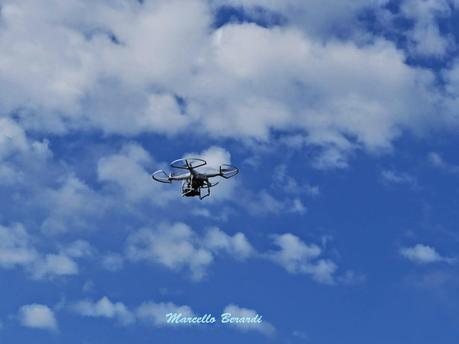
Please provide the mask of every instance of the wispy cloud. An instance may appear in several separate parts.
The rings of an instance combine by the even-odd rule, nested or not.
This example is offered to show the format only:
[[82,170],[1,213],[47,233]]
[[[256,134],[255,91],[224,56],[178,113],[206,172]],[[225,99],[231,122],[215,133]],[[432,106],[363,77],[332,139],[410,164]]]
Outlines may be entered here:
[[455,174],[459,174],[459,166],[457,165],[452,164],[446,161],[445,160],[440,153],[434,152],[430,152],[428,155],[428,160],[431,164],[431,165],[435,167],[443,170],[447,172]]
[[397,185],[407,185],[412,187],[413,188],[419,188],[418,183],[415,177],[405,172],[402,172],[394,170],[383,170],[381,173],[381,178],[383,182],[383,183],[388,184]]

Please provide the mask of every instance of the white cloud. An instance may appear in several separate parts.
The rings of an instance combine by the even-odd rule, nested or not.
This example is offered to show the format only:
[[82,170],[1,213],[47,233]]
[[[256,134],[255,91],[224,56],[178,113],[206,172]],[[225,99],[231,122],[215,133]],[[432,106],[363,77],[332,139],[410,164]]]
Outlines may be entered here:
[[211,228],[201,237],[188,226],[183,223],[178,223],[170,224],[162,223],[155,230],[144,228],[137,231],[128,238],[126,250],[127,258],[132,261],[140,261],[144,260],[162,265],[170,269],[177,270],[186,270],[190,271],[193,279],[200,280],[205,274],[207,269],[212,263],[218,254],[225,253],[237,260],[245,260],[255,252],[243,233],[237,233],[231,236],[216,228]]
[[92,246],[90,243],[84,240],[76,240],[67,245],[66,245],[61,248],[61,252],[66,255],[70,257],[77,258],[90,257],[94,255],[96,250]]
[[156,229],[142,228],[128,237],[126,245],[126,256],[129,261],[145,261],[161,265],[172,270],[179,271],[190,271],[192,279],[199,280],[205,276],[207,270],[219,255],[225,254],[236,260],[243,261],[249,258],[264,258],[281,266],[293,275],[297,273],[310,275],[317,282],[327,284],[335,284],[335,273],[339,267],[332,261],[321,257],[323,253],[321,248],[314,244],[308,245],[291,233],[273,236],[274,244],[280,248],[276,251],[258,252],[247,239],[243,233],[237,233],[232,236],[215,227],[208,229],[201,237],[184,223],[176,223],[172,224],[162,223]]
[[[175,326],[167,322],[167,314],[172,313],[176,313],[183,317],[195,317],[196,315],[190,306],[186,305],[178,305],[172,302],[161,302],[147,301],[134,308],[130,309],[123,302],[113,302],[105,296],[95,302],[87,300],[80,301],[69,305],[68,308],[73,313],[86,317],[99,317],[116,320],[124,326],[131,325],[139,321],[154,327]],[[265,320],[262,315],[251,309],[240,307],[234,304],[229,304],[223,309],[222,313],[230,313],[232,318],[238,318],[242,321],[236,322],[225,324],[243,332],[250,331],[257,331],[265,335],[270,336],[275,333],[275,329],[273,325]],[[261,323],[250,322],[248,318],[254,319],[261,319]]]
[[211,146],[205,150],[200,153],[189,153],[185,154],[184,158],[188,158],[197,157],[206,160],[207,164],[203,169],[208,168],[214,169],[218,169],[220,165],[225,164],[231,164],[231,154],[225,149],[221,147],[217,146]]
[[300,214],[304,214],[307,212],[307,208],[299,198],[294,198],[293,201],[291,209],[291,212]]
[[54,331],[58,331],[58,325],[54,313],[48,306],[34,303],[34,304],[25,305],[20,308],[19,313],[19,319],[22,325],[26,327]]
[[253,255],[255,251],[251,245],[248,241],[244,234],[240,233],[236,233],[233,237],[227,234],[215,226],[214,228],[209,229],[203,239],[203,246],[214,252],[224,251],[236,259],[243,260]]
[[[177,196],[175,190],[168,190],[158,183],[152,181],[151,176],[154,164],[153,160],[147,151],[137,144],[132,143],[124,145],[118,153],[101,158],[98,162],[97,171],[99,180],[116,186],[125,196],[128,201],[133,202],[149,200],[154,203],[160,205]],[[145,170],[147,166],[151,170]]]
[[15,224],[8,227],[0,226],[0,267],[7,268],[21,267],[30,274],[31,277],[36,279],[51,278],[58,276],[77,275],[79,270],[77,264],[72,258],[79,258],[83,257],[81,249],[85,246],[82,241],[77,241],[68,246],[63,248],[59,253],[48,253],[40,252],[37,248],[38,239],[30,235],[22,224]]
[[[428,70],[409,66],[404,53],[391,42],[363,31],[363,25],[358,27],[359,34],[338,40],[335,34],[353,26],[362,10],[380,8],[388,1],[342,1],[339,5],[331,1],[310,1],[306,4],[292,1],[252,1],[241,4],[247,8],[259,6],[280,12],[289,19],[285,26],[267,28],[251,24],[228,24],[216,29],[211,28],[213,5],[222,3],[238,4],[238,1],[213,2],[211,7],[207,1],[158,1],[115,6],[106,1],[98,2],[69,0],[50,11],[48,2],[41,0],[20,2],[5,1],[2,10],[0,81],[0,112],[7,114],[18,109],[17,117],[23,127],[45,133],[93,128],[106,132],[132,136],[141,133],[179,134],[189,129],[200,128],[199,133],[213,138],[232,137],[247,142],[251,140],[270,140],[272,129],[291,135],[303,134],[307,145],[320,148],[321,153],[313,161],[318,168],[345,167],[352,152],[362,149],[372,152],[390,151],[393,142],[405,130],[421,131],[433,124],[451,120],[457,122],[449,111],[439,117],[437,100],[444,100],[435,92],[433,75]],[[422,21],[419,42],[428,45],[425,51],[440,52],[431,18],[444,13],[442,7],[425,0],[413,10],[409,9],[405,12]]]
[[199,239],[188,225],[181,223],[176,223],[171,225],[165,224],[161,224],[157,230],[153,230],[146,228],[141,229],[128,237],[126,251],[128,259],[135,261],[139,261],[144,260],[160,264],[170,269],[178,270],[182,269],[186,269],[190,271],[193,278],[199,280],[204,276],[206,268],[213,262],[213,256],[211,252],[200,245]]
[[428,155],[428,159],[431,164],[435,167],[441,169],[442,169],[450,173],[455,173],[455,174],[459,173],[459,166],[457,165],[452,164],[446,161],[445,160],[439,153],[435,152],[430,152]]
[[71,310],[78,314],[88,317],[102,317],[106,318],[115,319],[122,325],[127,325],[131,324],[135,321],[135,317],[123,303],[119,302],[113,302],[106,297],[102,297],[102,298],[95,302],[89,301],[88,300],[80,301],[71,306]]
[[[247,191],[242,191],[238,200],[239,204],[253,216],[272,215],[278,215],[288,213],[296,213],[301,215],[307,212],[307,208],[303,203],[300,198],[296,197],[292,199],[290,197],[284,198],[279,198],[279,192],[269,192],[266,188],[255,192]],[[274,193],[275,197],[271,194]]]
[[436,167],[444,167],[445,163],[443,159],[439,153],[434,152],[430,152],[428,155],[428,159],[431,164]]
[[[41,165],[51,157],[52,153],[49,148],[47,140],[39,141],[28,138],[23,128],[15,121],[8,118],[0,117],[0,185],[14,186],[21,185],[25,180],[27,173],[38,173],[37,167]],[[27,184],[29,188],[31,183],[27,177]]]
[[159,133],[174,134],[182,131],[190,125],[191,119],[183,113],[176,99],[172,95],[166,94],[153,94],[148,97],[148,106],[146,110],[146,117],[145,121],[148,121],[149,126]]
[[[391,149],[391,141],[399,135],[399,127],[409,125],[412,119],[409,111],[418,93],[427,90],[423,87],[431,80],[429,73],[412,69],[404,64],[404,55],[389,42],[381,40],[359,47],[351,43],[331,42],[320,44],[310,37],[290,28],[277,28],[267,29],[251,24],[227,25],[215,32],[212,49],[216,51],[215,63],[222,72],[203,76],[212,80],[212,90],[203,88],[200,84],[193,87],[193,92],[198,93],[195,97],[206,99],[213,104],[195,104],[200,113],[207,113],[205,125],[220,135],[234,135],[261,138],[266,138],[270,128],[289,130],[293,123],[296,129],[303,128],[308,134],[306,143],[325,147],[326,160],[322,159],[319,165],[325,167],[325,163],[345,166],[345,158],[350,150],[360,146],[372,151]],[[314,96],[303,92],[301,99],[294,96],[298,91],[292,79],[299,80],[305,89],[314,89]],[[225,92],[225,98],[218,98],[215,94],[216,82]],[[213,107],[220,105],[220,117],[213,113]],[[381,83],[377,90],[366,86],[376,82]],[[402,93],[404,101],[393,101],[400,98]],[[354,136],[356,140],[349,140],[349,135]],[[250,117],[245,114],[250,111]],[[249,89],[252,84],[256,86]]]
[[329,284],[334,284],[335,280],[334,275],[337,269],[337,265],[332,261],[328,259],[319,258],[322,253],[322,249],[318,246],[314,244],[309,245],[300,240],[298,237],[292,234],[283,234],[281,235],[274,236],[274,242],[279,248],[279,250],[268,253],[267,257],[284,268],[290,273],[297,274],[295,273],[309,274],[315,280],[320,283]]
[[31,267],[31,272],[34,278],[43,278],[57,276],[76,275],[79,271],[77,263],[69,257],[62,254],[47,254],[42,258],[38,259]]
[[38,254],[32,245],[32,240],[23,225],[19,224],[15,224],[9,227],[0,226],[0,266],[8,268],[18,266],[25,266],[33,262],[37,258]]
[[401,248],[399,252],[402,256],[411,261],[415,263],[422,264],[427,264],[441,262],[451,263],[455,262],[455,259],[441,256],[433,247],[421,244],[417,244],[412,247],[407,247]]
[[[150,111],[139,112],[133,117],[128,108],[135,109],[135,102],[125,102],[128,106],[124,114],[118,110],[118,118],[110,110],[110,100],[104,98],[106,91],[101,85],[107,78],[114,87],[121,82],[117,96],[121,96],[127,100],[134,93],[131,89],[150,84],[152,80],[164,86],[172,82],[180,82],[183,76],[187,74],[198,53],[210,19],[207,10],[201,1],[159,1],[116,6],[106,1],[98,3],[71,0],[63,4],[56,5],[51,12],[46,1],[27,1],[20,4],[6,0],[2,7],[2,31],[0,47],[4,53],[0,69],[2,75],[0,86],[7,85],[1,99],[3,113],[27,104],[26,110],[21,113],[27,126],[61,132],[67,130],[65,122],[70,121],[74,125],[80,126],[87,120],[107,131],[129,133],[148,130],[156,123]],[[116,44],[110,39],[109,34],[115,35],[121,44]],[[145,94],[144,103],[149,96],[144,89],[140,94]]]
[[136,316],[141,320],[153,326],[163,326],[168,325],[166,315],[170,313],[177,313],[181,314],[186,317],[194,316],[192,309],[188,306],[184,305],[180,306],[170,302],[154,303],[156,302],[145,302],[140,305],[136,310]]
[[88,219],[94,219],[101,215],[108,204],[101,196],[82,181],[74,176],[68,176],[60,182],[59,189],[47,188],[41,194],[37,195],[36,203],[41,206],[49,210],[49,216],[42,222],[41,229],[48,234],[57,234],[82,229],[89,229],[93,227]]
[[[262,322],[261,323],[243,322],[236,322],[229,325],[241,331],[249,331],[251,330],[260,332],[265,335],[270,336],[274,334],[275,330],[274,326],[270,323],[261,318]],[[249,318],[254,319],[257,315],[261,316],[255,310],[241,307],[237,305],[233,304],[228,304],[224,309],[222,313],[230,313],[233,317],[244,318]]]
[[417,187],[418,184],[416,178],[407,173],[401,172],[394,170],[383,170],[381,173],[381,177],[383,181],[383,182],[391,184],[405,184],[409,185],[413,187]]
[[274,187],[283,191],[287,193],[294,194],[305,194],[313,197],[320,195],[320,190],[318,186],[300,182],[288,174],[287,168],[287,164],[280,164],[274,168],[273,177]]
[[69,309],[73,312],[82,316],[89,317],[100,317],[115,320],[123,326],[131,325],[135,323],[139,320],[151,326],[158,327],[168,325],[167,321],[166,314],[171,313],[180,313],[184,316],[194,316],[194,313],[190,307],[186,305],[177,305],[171,302],[154,302],[152,301],[144,302],[134,309],[129,309],[123,302],[114,302],[105,296],[94,302],[87,300],[80,301],[70,305]]
[[426,0],[422,1],[410,0],[403,0],[401,7],[401,13],[407,18],[414,20],[414,26],[412,30],[408,31],[407,35],[409,40],[411,51],[416,55],[431,57],[442,57],[454,48],[454,37],[441,33],[438,21],[440,17],[447,17],[451,15],[453,8],[450,0]]
[[351,286],[360,285],[366,282],[366,276],[361,274],[359,274],[351,270],[347,270],[344,274],[338,277],[338,281],[344,285]]
[[199,208],[194,208],[191,210],[191,214],[195,216],[207,218],[210,218],[215,221],[228,221],[229,216],[232,211],[232,209],[228,208],[224,208],[218,211],[218,213],[215,213],[215,211],[211,211],[210,209],[201,207],[197,207]]
[[242,6],[255,18],[260,17],[264,20],[263,11],[260,15],[259,7],[263,8],[267,10],[267,17],[272,14],[268,11],[278,14],[287,19],[289,24],[300,28],[311,34],[324,38],[335,35],[336,29],[347,34],[351,34],[355,31],[359,31],[361,27],[358,22],[358,16],[367,10],[378,10],[386,4],[388,0],[343,0],[338,2],[331,0],[311,0],[307,1],[285,0],[213,0],[212,2],[217,5],[223,5]]
[[247,193],[245,200],[243,199],[239,200],[243,202],[248,212],[253,215],[273,214],[277,214],[284,210],[284,203],[271,195],[267,190],[260,190],[259,192],[253,193]]
[[28,149],[28,142],[24,130],[13,121],[7,118],[2,117],[0,120],[0,159],[3,159],[13,153],[24,151]]
[[102,262],[102,267],[107,270],[113,272],[118,271],[122,269],[124,264],[124,260],[122,256],[120,254],[112,253],[108,253],[102,257],[101,264]]

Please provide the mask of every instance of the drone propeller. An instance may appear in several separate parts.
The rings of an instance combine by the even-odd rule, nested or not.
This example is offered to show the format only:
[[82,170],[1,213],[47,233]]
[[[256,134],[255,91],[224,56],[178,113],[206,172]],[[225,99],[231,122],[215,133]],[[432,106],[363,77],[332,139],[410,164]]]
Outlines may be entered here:
[[227,164],[222,164],[219,169],[220,173],[220,176],[226,179],[228,179],[238,174],[239,173],[239,169],[238,168]]

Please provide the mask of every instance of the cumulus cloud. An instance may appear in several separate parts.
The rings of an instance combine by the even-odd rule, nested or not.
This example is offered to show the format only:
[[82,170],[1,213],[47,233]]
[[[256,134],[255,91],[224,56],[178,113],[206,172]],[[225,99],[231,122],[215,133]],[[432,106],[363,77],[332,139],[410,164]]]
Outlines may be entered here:
[[230,152],[223,148],[218,146],[212,146],[199,153],[189,153],[185,154],[184,158],[190,158],[197,157],[206,160],[207,164],[200,169],[204,169],[208,168],[213,170],[218,169],[220,165],[225,164],[231,164],[231,156]]
[[[262,323],[244,322],[235,322],[229,325],[236,329],[244,332],[252,330],[260,332],[265,335],[270,336],[275,333],[275,327],[270,323],[262,319]],[[260,316],[255,310],[241,307],[237,305],[233,304],[228,304],[224,309],[222,313],[228,313],[235,317],[244,318],[255,318],[257,315]]]
[[0,159],[3,159],[7,157],[11,154],[27,150],[29,146],[24,130],[13,121],[7,118],[0,118]]
[[[0,186],[15,186],[24,185],[25,177],[28,173],[37,173],[40,166],[44,165],[47,160],[52,157],[52,153],[48,146],[48,140],[41,141],[30,139],[20,124],[13,120],[5,117],[0,117]],[[28,184],[30,187],[30,180]]]
[[[352,153],[362,148],[370,152],[390,151],[393,141],[405,130],[419,131],[433,123],[443,122],[446,115],[438,116],[437,100],[441,97],[434,90],[434,78],[430,70],[408,66],[404,52],[389,40],[369,34],[349,35],[349,39],[336,39],[336,34],[354,26],[363,10],[382,8],[388,1],[344,1],[337,5],[328,1],[314,1],[304,4],[293,1],[186,1],[156,1],[113,6],[109,3],[71,0],[50,11],[46,2],[41,0],[20,2],[5,1],[2,10],[2,25],[0,33],[0,47],[3,53],[0,83],[2,89],[0,113],[8,114],[17,110],[16,117],[25,128],[45,133],[95,128],[103,132],[133,136],[143,133],[177,135],[190,128],[200,128],[200,133],[213,138],[230,137],[247,141],[270,140],[273,131],[302,136],[307,145],[319,148],[314,164],[317,168],[345,167]],[[282,26],[264,27],[251,23],[230,23],[217,28],[212,27],[212,11],[221,4],[240,5],[250,10],[259,7],[277,12],[289,19]],[[418,19],[421,35],[414,36],[417,43],[429,44],[425,51],[442,53],[442,45],[437,46],[431,18],[445,11],[429,0],[411,9],[413,1],[406,1],[405,13]]]
[[206,268],[211,264],[214,258],[211,252],[200,245],[199,239],[189,226],[182,223],[176,223],[171,225],[163,224],[156,230],[145,228],[139,230],[130,236],[127,241],[127,258],[133,261],[140,261],[145,260],[151,262],[157,263],[171,269],[186,269],[190,271],[193,278],[199,280],[204,276]]
[[[256,18],[270,22],[269,18],[276,14],[286,21],[290,24],[316,36],[324,38],[335,35],[337,29],[349,35],[360,29],[357,17],[365,11],[376,11],[382,8],[388,2],[384,0],[344,0],[337,3],[332,0],[310,0],[306,2],[301,2],[293,0],[211,0],[215,6],[242,6],[248,13]],[[263,8],[265,12],[260,13],[259,8]],[[330,20],[324,20],[325,17]]]
[[[99,181],[108,183],[116,187],[126,198],[130,202],[144,201],[147,199],[158,204],[163,204],[173,197],[176,197],[174,190],[167,190],[157,183],[153,183],[150,176],[153,171],[151,169],[154,164],[152,159],[148,152],[139,145],[134,143],[123,145],[119,153],[106,156],[100,159],[97,166],[97,172]],[[150,170],[145,169],[149,166]]]
[[19,313],[19,319],[22,326],[36,329],[40,329],[52,331],[58,331],[58,325],[54,313],[48,306],[34,303],[34,304],[25,305],[20,308]]
[[76,313],[88,317],[100,317],[112,319],[116,319],[121,325],[129,325],[135,321],[135,317],[123,303],[119,302],[113,302],[106,297],[102,297],[102,298],[95,302],[87,300],[77,302],[71,306],[71,310]]
[[41,278],[57,276],[75,275],[78,274],[78,266],[76,262],[67,256],[60,254],[47,254],[42,258],[35,262],[33,265],[32,273],[35,278]]
[[439,254],[434,247],[421,244],[417,244],[412,247],[405,247],[400,249],[399,252],[402,256],[411,261],[415,263],[422,264],[438,263],[439,262],[454,263],[456,260],[453,258],[444,257]]
[[274,244],[280,248],[278,250],[266,252],[258,252],[247,239],[243,233],[237,233],[232,236],[215,227],[209,229],[201,236],[184,223],[177,223],[171,224],[163,223],[155,229],[143,228],[137,231],[128,237],[126,245],[126,256],[129,261],[144,261],[161,265],[172,270],[180,271],[184,270],[190,272],[193,279],[198,280],[202,279],[213,262],[221,255],[226,255],[236,260],[243,261],[249,258],[259,258],[266,259],[280,265],[291,273],[309,274],[318,283],[335,284],[334,274],[338,268],[333,261],[319,257],[323,254],[321,247],[314,244],[308,245],[291,233],[273,236]]
[[38,254],[34,247],[33,247],[31,238],[22,224],[15,224],[9,227],[0,226],[0,266],[8,268],[19,266],[24,266],[32,263],[37,258]]
[[[208,77],[228,88],[224,98],[217,98],[215,94],[197,84],[192,90],[209,95],[198,103],[194,104],[201,113],[209,113],[205,125],[222,135],[242,135],[262,139],[267,137],[271,128],[289,131],[294,123],[295,129],[302,128],[307,134],[306,143],[325,148],[319,164],[321,168],[333,165],[345,166],[345,159],[351,151],[361,146],[371,151],[391,149],[392,140],[400,135],[400,128],[410,126],[412,120],[409,109],[416,98],[415,94],[427,92],[426,87],[432,79],[428,72],[413,69],[404,63],[403,54],[389,42],[380,39],[371,44],[360,47],[349,42],[332,42],[320,44],[310,37],[292,28],[264,28],[251,24],[223,26],[214,33],[213,47],[218,53],[214,56],[215,64],[223,71],[215,75],[209,73]],[[313,89],[315,94],[301,93],[301,99],[294,96],[299,92],[293,80],[301,82],[304,89]],[[212,108],[217,104],[205,104],[209,101],[220,104],[220,116],[213,115]],[[364,86],[377,81],[382,83],[378,90]],[[255,83],[256,95],[247,88]],[[406,95],[403,102],[393,101],[400,98],[400,94]],[[356,140],[350,140],[348,135],[354,136]],[[220,80],[224,75],[229,81]],[[420,120],[424,114],[418,113]]]
[[454,48],[454,38],[449,35],[441,33],[440,27],[438,21],[439,18],[450,16],[453,10],[454,3],[449,0],[424,1],[404,0],[401,6],[401,12],[405,17],[414,21],[414,26],[407,34],[410,46],[411,52],[416,55],[432,57],[442,57]]
[[16,267],[21,268],[30,273],[30,276],[35,279],[52,278],[59,276],[77,275],[79,271],[77,263],[73,258],[81,258],[83,253],[82,249],[87,247],[83,241],[77,241],[62,249],[56,253],[47,253],[39,251],[36,244],[37,240],[31,235],[30,235],[22,224],[15,224],[8,227],[0,226],[0,267],[7,268],[12,268]]
[[166,315],[170,313],[177,313],[181,314],[186,317],[195,316],[192,310],[188,305],[183,305],[179,306],[173,303],[169,302],[163,302],[159,303],[151,302],[144,302],[137,308],[135,312],[137,317],[141,320],[150,325],[158,327],[168,325]]
[[[159,302],[149,301],[143,302],[136,307],[128,307],[124,303],[111,301],[108,297],[104,296],[97,301],[83,300],[69,305],[68,309],[75,314],[85,317],[113,319],[124,326],[132,325],[140,321],[145,324],[153,327],[176,326],[176,324],[167,322],[167,314],[174,313],[180,314],[181,317],[193,317],[198,316],[189,305],[178,305],[172,302]],[[263,315],[258,314],[255,310],[241,307],[235,304],[228,304],[221,313],[226,313],[227,318],[238,318],[242,320],[238,322],[233,321],[225,324],[243,332],[252,331],[257,331],[265,335],[270,336],[274,334],[275,330],[274,326],[263,318]],[[261,322],[251,322],[247,320],[261,319]]]
[[204,277],[206,270],[212,263],[218,254],[225,253],[238,260],[244,260],[253,254],[254,250],[242,232],[231,236],[216,228],[210,228],[204,236],[200,236],[187,225],[183,223],[179,223],[169,224],[163,223],[155,230],[147,228],[140,229],[128,238],[126,250],[127,258],[132,261],[146,261],[159,264],[173,270],[188,270],[191,274],[193,279],[199,280]]
[[177,305],[171,302],[159,302],[147,301],[134,308],[130,308],[121,302],[114,302],[105,296],[96,301],[84,300],[72,304],[67,308],[74,313],[86,317],[111,319],[115,320],[120,324],[124,326],[132,325],[139,320],[148,325],[155,327],[160,327],[168,325],[166,314],[171,313],[179,313],[185,316],[194,316],[194,313],[190,307],[186,305]]
[[66,176],[60,183],[59,188],[47,188],[37,196],[37,204],[45,208],[49,211],[48,215],[42,223],[41,228],[46,234],[57,234],[84,229],[92,229],[91,221],[99,217],[103,212],[107,205],[106,200],[98,193],[93,190],[85,183],[75,176]]
[[318,282],[326,284],[334,284],[335,280],[334,275],[338,267],[334,262],[328,259],[319,258],[322,253],[322,249],[318,246],[314,244],[309,245],[300,240],[298,237],[292,234],[281,234],[273,237],[275,245],[279,247],[278,251],[273,251],[267,254],[268,258],[285,269],[290,273],[310,274],[312,278]]
[[236,259],[243,260],[249,257],[255,253],[254,249],[248,241],[244,234],[240,233],[236,233],[233,237],[227,234],[215,226],[214,228],[209,229],[203,239],[203,246],[214,252],[224,251]]

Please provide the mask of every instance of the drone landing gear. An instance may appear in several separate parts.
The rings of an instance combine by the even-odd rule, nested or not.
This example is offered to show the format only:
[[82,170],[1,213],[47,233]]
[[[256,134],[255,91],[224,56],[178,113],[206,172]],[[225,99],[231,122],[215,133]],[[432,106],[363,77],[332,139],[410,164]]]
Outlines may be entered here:
[[[210,188],[215,186],[219,183],[217,182],[213,184],[207,180],[203,183],[206,185],[200,187],[199,189],[199,193],[200,199],[201,200],[206,197],[210,196]],[[206,190],[208,191],[204,193],[203,193],[203,189]]]
[[208,187],[200,187],[196,189],[186,189],[182,190],[182,196],[185,197],[190,197],[199,196],[200,201],[201,200],[209,196],[210,196],[210,188]]
[[[202,187],[198,189],[200,190],[199,191],[200,195],[199,196],[200,200],[204,199],[206,197],[210,196],[210,187]],[[205,193],[203,193],[203,189],[208,191]]]
[[199,196],[200,201],[201,200],[209,196],[210,196],[210,188],[218,184],[219,183],[212,184],[209,182],[205,181],[203,186],[200,186],[195,188],[191,187],[191,185],[185,182],[182,186],[182,196],[185,197],[190,197]]

